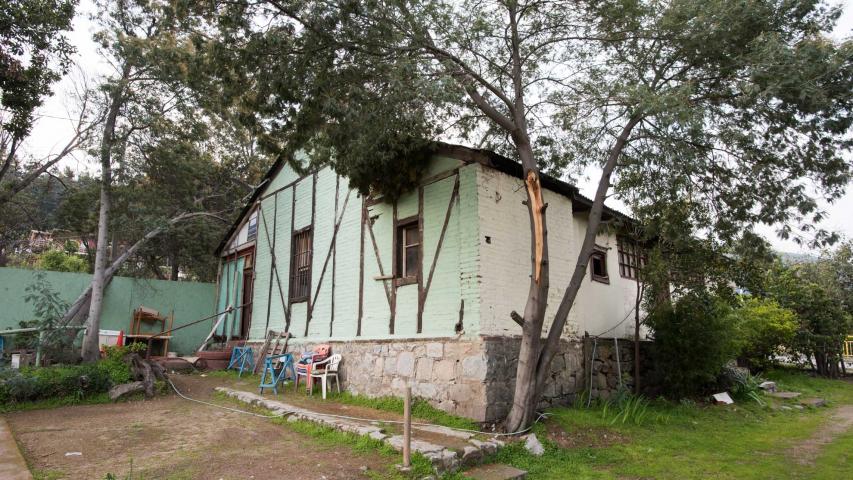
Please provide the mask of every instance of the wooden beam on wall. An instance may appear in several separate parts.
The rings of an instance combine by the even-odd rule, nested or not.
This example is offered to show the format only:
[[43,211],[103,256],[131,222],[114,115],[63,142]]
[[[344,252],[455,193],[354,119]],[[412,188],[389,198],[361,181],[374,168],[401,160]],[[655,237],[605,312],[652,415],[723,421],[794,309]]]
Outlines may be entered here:
[[423,292],[423,298],[424,306],[428,295],[439,256],[450,218],[454,202],[458,196],[460,179],[456,174],[453,190],[449,201],[440,235],[430,269],[426,285]]
[[361,329],[363,313],[363,298],[364,276],[364,228],[366,220],[366,208],[365,197],[362,196],[360,231],[359,269],[358,309],[357,326],[356,336],[361,336]]
[[[335,246],[340,225],[342,221],[349,199],[349,193],[345,198],[340,218],[336,218],[336,222],[334,228],[329,249],[326,255],[314,295],[310,297],[310,291],[309,294],[308,311],[307,320],[310,321],[312,314],[324,277],[330,259]],[[308,322],[306,322],[306,331],[305,336],[307,336]]]
[[419,242],[420,246],[418,250],[418,268],[417,279],[418,297],[417,324],[416,333],[421,334],[423,325],[424,293],[423,273],[424,233],[424,187],[422,184],[418,189],[418,222]]

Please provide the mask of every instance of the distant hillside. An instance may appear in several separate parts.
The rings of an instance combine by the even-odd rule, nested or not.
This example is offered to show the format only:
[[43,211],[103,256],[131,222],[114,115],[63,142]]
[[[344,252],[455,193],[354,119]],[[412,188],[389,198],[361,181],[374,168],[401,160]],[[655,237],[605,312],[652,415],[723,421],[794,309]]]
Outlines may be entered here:
[[776,252],[781,258],[783,263],[787,265],[799,264],[804,263],[811,263],[815,262],[820,258],[816,255],[804,253],[780,252]]

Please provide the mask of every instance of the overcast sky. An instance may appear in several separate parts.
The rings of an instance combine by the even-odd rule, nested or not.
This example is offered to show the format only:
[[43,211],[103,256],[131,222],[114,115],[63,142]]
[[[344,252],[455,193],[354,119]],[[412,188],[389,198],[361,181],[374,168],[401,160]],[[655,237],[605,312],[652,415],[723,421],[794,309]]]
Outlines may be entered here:
[[[38,111],[41,116],[31,136],[24,146],[24,151],[38,158],[60,149],[72,134],[72,123],[67,117],[73,117],[74,106],[67,103],[65,95],[71,87],[70,79],[66,78],[53,89],[57,93]],[[94,80],[99,76],[111,73],[111,68],[102,61],[92,40],[93,26],[88,19],[94,8],[90,0],[81,0],[77,16],[74,22],[74,31],[70,33],[70,39],[77,49],[76,62],[85,75]],[[841,199],[833,204],[820,202],[827,215],[821,226],[826,229],[837,231],[849,238],[853,238],[853,184],[851,184],[847,194]],[[850,37],[853,33],[853,0],[844,0],[844,12],[832,36],[838,39]],[[758,227],[758,231],[766,236],[777,250],[789,252],[810,252],[805,248],[801,247],[791,241],[784,241],[775,236],[776,227],[762,225]],[[590,167],[578,181],[582,193],[589,196],[594,194],[599,171]],[[78,153],[77,157],[66,161],[63,166],[70,166],[75,172],[96,171],[96,162]],[[610,200],[608,204],[626,210],[617,200]]]

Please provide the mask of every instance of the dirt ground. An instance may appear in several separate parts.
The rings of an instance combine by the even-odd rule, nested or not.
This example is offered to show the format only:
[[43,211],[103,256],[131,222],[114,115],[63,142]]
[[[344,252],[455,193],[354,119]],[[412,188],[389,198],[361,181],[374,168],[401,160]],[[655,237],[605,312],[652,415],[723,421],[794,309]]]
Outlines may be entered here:
[[842,405],[834,410],[830,420],[809,438],[791,448],[789,452],[798,463],[807,465],[812,464],[821,452],[822,447],[830,443],[838,437],[853,428],[853,405]]
[[[364,469],[385,471],[394,460],[377,455],[357,453],[347,446],[330,446],[262,418],[239,414],[185,400],[173,395],[152,400],[100,405],[66,407],[9,414],[6,418],[34,471],[56,472],[56,478],[81,479],[102,479],[110,472],[122,479],[133,467],[134,478],[167,479],[262,479],[283,478],[316,479],[347,479],[366,478]],[[210,400],[216,380],[208,378],[175,375],[172,380],[183,393],[194,398]]]

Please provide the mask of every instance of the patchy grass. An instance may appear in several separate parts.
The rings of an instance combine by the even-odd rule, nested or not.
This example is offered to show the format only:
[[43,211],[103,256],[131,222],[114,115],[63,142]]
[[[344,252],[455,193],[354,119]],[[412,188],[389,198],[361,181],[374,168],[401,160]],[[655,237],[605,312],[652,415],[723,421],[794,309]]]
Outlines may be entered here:
[[[13,412],[55,408],[59,407],[77,405],[85,405],[111,403],[108,394],[105,392],[88,396],[81,398],[74,395],[33,401],[5,404],[0,404],[0,413],[9,413]],[[137,396],[130,396],[127,400],[137,399],[142,397],[142,393]]]
[[[676,403],[657,400],[649,401],[644,410],[645,421],[640,426],[632,421],[613,421],[617,416],[600,405],[589,409],[561,408],[552,410],[547,429],[538,424],[535,429],[547,452],[540,458],[528,454],[521,443],[513,443],[488,460],[506,463],[528,471],[530,479],[618,479],[622,478],[667,479],[756,479],[777,478],[800,479],[853,479],[853,431],[844,434],[825,447],[815,465],[800,465],[790,454],[790,447],[808,438],[822,425],[828,421],[832,408],[783,411],[761,406],[754,402],[743,402],[730,406],[697,405],[691,402]],[[853,384],[847,381],[818,379],[790,370],[778,370],[767,375],[783,388],[802,392],[806,396],[821,396],[835,405],[853,403]],[[573,441],[572,435],[587,435],[591,431],[611,434],[620,440],[616,442]],[[548,430],[561,429],[564,434],[550,441]],[[561,448],[560,444],[577,446],[573,448]]]
[[[400,458],[401,454],[388,445],[378,440],[348,432],[343,432],[330,427],[303,420],[293,421],[288,421],[286,417],[273,417],[270,421],[296,432],[309,436],[324,444],[331,445],[348,445],[355,453],[380,455],[391,458],[395,457]],[[417,453],[412,453],[412,470],[405,474],[398,471],[393,466],[382,472],[371,471],[367,472],[369,477],[376,480],[396,480],[419,479],[433,475],[432,465],[427,458]],[[217,401],[237,406],[243,410],[265,415],[274,415],[272,411],[260,407],[248,405],[219,392],[215,392],[214,396]],[[456,474],[442,476],[441,480],[453,480],[463,478]]]
[[[450,414],[430,405],[426,400],[415,398],[412,403],[412,416],[419,420],[448,427],[475,430],[479,430],[478,425],[472,420]],[[327,398],[332,401],[350,405],[366,407],[394,413],[403,414],[404,402],[402,398],[389,396],[374,398],[358,395],[354,395],[348,392],[342,392],[341,394],[333,393],[327,393]]]
[[[430,405],[426,400],[414,397],[412,405],[412,414],[417,420],[444,426],[455,428],[478,430],[478,424],[472,420],[450,414]],[[354,395],[348,392],[338,393],[330,390],[325,401],[370,408],[403,415],[404,400],[400,397],[387,396],[374,398],[361,395]],[[236,370],[220,370],[206,373],[208,377],[226,380],[235,388],[246,389],[256,392],[260,381],[260,375],[253,375],[245,373],[239,378]],[[308,398],[303,389],[293,392],[292,387],[292,382],[287,382],[284,387],[279,387],[279,392],[286,388],[288,395],[298,395]],[[315,390],[320,388],[315,384]],[[283,401],[287,401],[286,395]]]
[[66,476],[64,472],[57,470],[35,470],[31,472],[34,480],[59,480],[65,478]]
[[833,380],[815,377],[796,369],[790,368],[779,368],[766,372],[762,377],[776,382],[778,390],[801,392],[804,397],[821,397],[831,403],[848,404],[853,404],[853,381],[847,380]]

